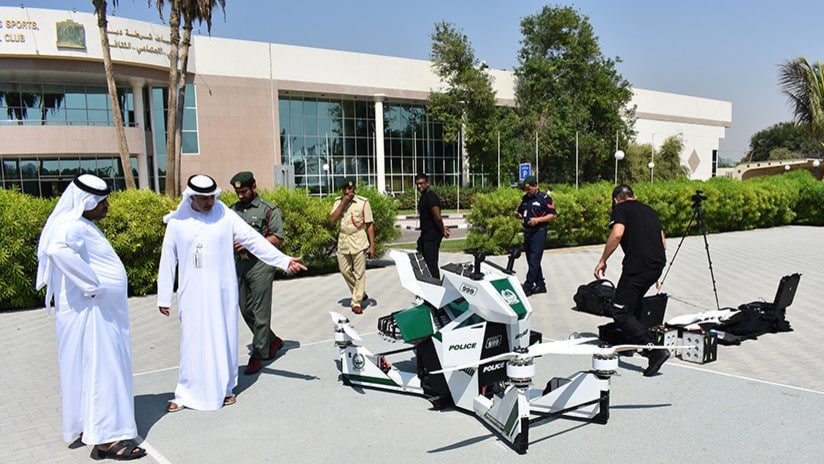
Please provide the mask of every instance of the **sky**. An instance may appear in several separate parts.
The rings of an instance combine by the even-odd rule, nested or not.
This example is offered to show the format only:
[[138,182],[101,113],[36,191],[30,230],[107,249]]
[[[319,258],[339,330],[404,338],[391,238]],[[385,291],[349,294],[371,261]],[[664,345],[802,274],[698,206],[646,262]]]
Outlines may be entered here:
[[[220,11],[215,15],[211,32],[213,36],[422,59],[429,59],[433,26],[438,21],[452,22],[468,36],[477,58],[485,60],[491,67],[510,70],[517,66],[521,19],[539,12],[544,5],[570,5],[590,19],[604,55],[622,59],[616,68],[634,87],[728,101],[732,103],[732,123],[720,145],[720,157],[738,161],[748,150],[751,135],[776,123],[791,120],[792,114],[778,85],[778,65],[786,60],[803,56],[812,61],[824,61],[824,49],[821,38],[821,19],[824,15],[823,0],[713,0],[590,0],[546,2],[527,0],[418,0],[402,2],[387,0],[226,0],[225,20]],[[160,23],[156,8],[147,6],[147,0],[120,0],[115,16]],[[92,11],[91,1],[43,0],[14,1],[0,0],[0,5]],[[204,25],[199,33],[208,34]]]

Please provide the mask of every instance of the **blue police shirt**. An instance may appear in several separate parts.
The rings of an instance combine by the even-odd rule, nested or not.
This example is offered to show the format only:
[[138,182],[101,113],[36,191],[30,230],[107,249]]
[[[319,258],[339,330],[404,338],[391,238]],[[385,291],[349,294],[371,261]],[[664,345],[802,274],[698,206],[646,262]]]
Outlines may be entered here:
[[522,201],[517,212],[523,216],[523,224],[526,229],[542,227],[547,227],[548,223],[543,222],[531,227],[528,223],[531,218],[538,217],[542,217],[549,214],[557,214],[553,201],[549,195],[539,191],[536,195],[531,197],[526,194],[522,197]]

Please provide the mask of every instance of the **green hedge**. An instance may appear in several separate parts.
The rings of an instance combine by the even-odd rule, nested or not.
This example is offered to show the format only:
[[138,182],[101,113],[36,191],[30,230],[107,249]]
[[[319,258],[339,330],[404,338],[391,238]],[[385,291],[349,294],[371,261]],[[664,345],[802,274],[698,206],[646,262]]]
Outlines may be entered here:
[[[114,192],[110,197],[109,215],[98,223],[124,264],[129,276],[129,295],[147,295],[155,292],[158,265],[164,231],[162,217],[177,206],[179,200],[145,190]],[[36,249],[41,229],[56,203],[56,199],[47,200],[33,197],[10,190],[0,189],[0,310],[35,307],[43,304],[44,292],[35,292],[34,285],[37,264]],[[335,254],[337,229],[328,221],[334,198],[321,199],[309,196],[305,190],[280,189],[260,192],[261,196],[279,206],[283,215],[286,238],[283,251],[294,256],[301,256],[313,274],[337,269]],[[400,230],[394,226],[396,211],[394,200],[379,193],[373,188],[360,186],[357,193],[370,199],[376,228],[376,253],[383,254],[387,244],[401,235]],[[229,205],[237,200],[233,192],[222,193],[220,199]]]
[[56,203],[56,199],[48,200],[37,198],[0,188],[0,309],[31,307],[38,299],[43,300],[44,292],[35,292],[34,285],[37,267],[36,251],[40,233],[47,217]]
[[[462,187],[459,189],[453,185],[434,185],[429,187],[439,196],[443,209],[457,209],[458,205],[458,193],[460,193],[460,209],[469,209],[473,207],[475,198],[478,194],[485,194],[493,191],[495,189],[484,187]],[[415,190],[408,190],[395,196],[398,209],[405,210],[416,210],[417,206],[416,200],[418,196]]]
[[[743,182],[722,178],[714,178],[708,181],[679,180],[633,185],[637,198],[657,210],[667,236],[695,235],[700,232],[695,224],[687,230],[694,211],[692,197],[697,190],[702,190],[707,199],[702,205],[705,226],[710,233],[771,227],[792,224],[824,226],[824,182],[818,181],[804,170],[777,176],[761,177]],[[550,225],[547,244],[550,248],[603,243],[608,235],[608,224],[611,207],[610,194],[614,184],[606,182],[584,185],[577,190],[569,186],[560,186],[551,194],[559,212],[559,218]],[[493,193],[478,195],[468,219],[472,226],[467,237],[467,248],[483,250],[487,253],[500,254],[512,246],[521,244],[522,223],[513,216],[523,192],[509,188],[503,188]]]

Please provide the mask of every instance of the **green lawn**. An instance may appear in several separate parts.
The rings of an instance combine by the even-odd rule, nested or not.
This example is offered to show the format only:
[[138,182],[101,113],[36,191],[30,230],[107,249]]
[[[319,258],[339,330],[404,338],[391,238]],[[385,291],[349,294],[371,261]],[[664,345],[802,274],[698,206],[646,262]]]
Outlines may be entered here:
[[[441,242],[440,251],[445,252],[451,252],[460,253],[465,251],[466,243],[466,239],[455,239],[451,240],[444,240]],[[400,243],[389,245],[393,248],[399,249],[414,250],[416,249],[416,242],[411,242],[409,243]]]

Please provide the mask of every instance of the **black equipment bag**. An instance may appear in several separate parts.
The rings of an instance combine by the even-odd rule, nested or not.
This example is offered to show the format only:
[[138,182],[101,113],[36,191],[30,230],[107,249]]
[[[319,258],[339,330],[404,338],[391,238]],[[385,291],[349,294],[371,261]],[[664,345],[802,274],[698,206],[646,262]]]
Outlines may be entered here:
[[[641,307],[636,309],[635,316],[641,324],[648,328],[653,329],[660,327],[663,323],[665,313],[668,300],[668,295],[665,293],[660,293],[643,298]],[[599,326],[599,339],[613,345],[636,343],[636,340],[630,340],[625,337],[623,331],[613,322]],[[659,342],[663,343],[663,339]]]
[[610,281],[605,279],[599,279],[578,287],[577,291],[573,298],[576,304],[573,309],[578,311],[605,317],[611,317],[613,313],[611,309],[615,292],[614,284]]
[[725,335],[725,337],[719,337],[719,342],[726,344],[737,344],[746,339],[754,339],[761,335],[768,333],[788,332],[793,330],[785,317],[787,307],[792,304],[800,279],[800,274],[796,273],[785,276],[781,279],[773,302],[755,301],[743,304],[738,307],[739,311],[728,319],[717,326],[715,330]]

